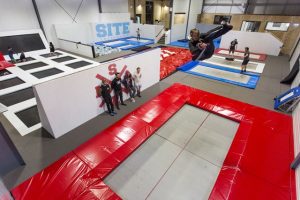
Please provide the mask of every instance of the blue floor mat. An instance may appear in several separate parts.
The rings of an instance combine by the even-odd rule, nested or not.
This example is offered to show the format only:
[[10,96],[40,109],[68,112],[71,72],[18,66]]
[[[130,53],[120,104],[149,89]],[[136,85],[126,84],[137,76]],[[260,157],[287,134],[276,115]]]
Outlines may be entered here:
[[[181,40],[179,41],[180,40],[169,43],[169,45],[174,46],[186,48],[189,48],[188,44],[188,40]],[[218,38],[214,40],[213,41],[214,45],[216,49],[219,48],[221,40],[222,39]]]
[[[104,45],[113,48],[118,48],[122,50],[129,50],[133,48],[137,48],[142,46],[154,44],[154,40],[152,39],[145,38],[141,38],[141,40],[147,40],[147,42],[132,41],[128,39],[137,38],[132,36],[131,36],[129,37],[121,38],[105,41],[97,42],[94,44],[100,45]],[[106,43],[113,42],[115,41],[120,41],[123,43],[114,44],[112,44],[110,45]],[[127,46],[130,45],[132,46]]]
[[[199,76],[219,81],[236,85],[243,87],[254,89],[255,89],[256,86],[259,80],[260,76],[257,74],[247,72],[242,74],[241,75],[240,70],[233,69],[220,66],[214,65],[208,63],[195,61],[192,61],[178,68],[180,71],[198,76]],[[208,70],[211,69],[212,73],[210,74],[194,71],[192,70],[196,67],[207,68],[204,70]],[[243,78],[249,78],[247,82],[246,83],[237,81],[230,79],[229,75],[235,78],[232,79],[238,79],[240,75],[241,80]],[[219,75],[219,77],[217,76],[211,75],[214,73]],[[222,78],[222,71],[224,75]]]
[[188,46],[188,42],[181,42],[176,41],[169,43],[169,45],[178,47],[189,48]]

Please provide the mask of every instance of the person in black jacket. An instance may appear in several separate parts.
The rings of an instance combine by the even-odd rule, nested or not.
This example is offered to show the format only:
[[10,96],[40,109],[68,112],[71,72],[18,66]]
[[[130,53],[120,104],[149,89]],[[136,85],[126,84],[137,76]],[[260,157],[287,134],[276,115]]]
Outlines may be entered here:
[[229,55],[232,53],[233,56],[234,54],[238,43],[236,38],[235,40],[231,41],[229,49]]
[[132,102],[135,102],[134,95],[135,97],[136,90],[134,86],[134,81],[132,75],[129,71],[125,71],[127,72],[125,74],[122,82],[125,87],[129,93],[130,97]]
[[243,61],[241,67],[241,73],[246,72],[247,65],[250,59],[250,54],[249,47],[245,47],[245,49]]
[[52,42],[50,42],[49,45],[50,50],[50,54],[51,56],[55,55],[55,48]]
[[111,89],[109,84],[104,80],[102,80],[102,83],[100,87],[100,92],[102,97],[106,104],[108,111],[111,116],[115,116],[114,115],[118,113],[114,112],[114,106],[112,102],[112,98],[110,94]]
[[116,73],[111,85],[113,90],[114,90],[116,101],[116,106],[118,110],[120,109],[119,107],[119,103],[118,101],[120,97],[121,106],[122,105],[126,106],[126,105],[123,101],[122,85],[120,75],[119,73]]
[[225,34],[230,31],[233,27],[233,26],[226,23],[227,22],[222,22],[222,25],[215,28],[206,33],[200,33],[198,29],[192,29],[190,32],[191,39],[189,42],[189,47],[190,51],[192,54],[192,60],[204,60],[210,58],[213,54],[215,49],[214,45],[213,40]]

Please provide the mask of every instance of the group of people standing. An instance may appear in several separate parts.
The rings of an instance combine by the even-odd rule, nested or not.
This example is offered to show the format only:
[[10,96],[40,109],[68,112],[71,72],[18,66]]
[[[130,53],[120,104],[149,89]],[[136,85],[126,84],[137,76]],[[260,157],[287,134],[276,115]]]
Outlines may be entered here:
[[120,109],[119,104],[119,99],[121,104],[121,105],[126,106],[126,105],[123,100],[123,96],[122,85],[123,85],[129,94],[130,98],[132,102],[135,102],[135,95],[139,97],[141,97],[141,86],[142,88],[141,80],[142,76],[140,67],[139,66],[133,76],[128,70],[125,74],[122,80],[120,75],[121,74],[117,72],[114,79],[112,81],[110,86],[106,80],[102,80],[99,93],[102,97],[107,107],[108,113],[113,117],[116,113],[117,114],[114,110],[114,106],[113,101],[111,95],[111,90],[113,90],[115,95],[115,103],[116,107],[118,110]]

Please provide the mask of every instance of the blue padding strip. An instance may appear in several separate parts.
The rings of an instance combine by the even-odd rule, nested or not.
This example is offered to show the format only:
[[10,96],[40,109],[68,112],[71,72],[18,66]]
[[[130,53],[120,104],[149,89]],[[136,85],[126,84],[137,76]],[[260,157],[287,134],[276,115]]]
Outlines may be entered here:
[[188,46],[188,42],[181,42],[175,41],[170,43],[169,44],[169,45],[174,46],[180,47],[189,48]]
[[[240,73],[240,70],[239,69],[235,69],[219,65],[211,64],[212,63],[207,63],[204,61],[198,61],[199,64],[205,66],[213,68],[220,69],[226,71],[237,73]],[[244,72],[243,74],[251,76],[260,76],[260,74],[258,73],[250,72],[246,71],[248,72]]]
[[178,68],[180,70],[186,73],[192,74],[194,75],[203,77],[215,80],[232,84],[236,85],[253,89],[255,89],[260,77],[257,74],[253,75],[245,73],[243,74],[250,76],[250,77],[249,81],[245,84],[245,83],[238,82],[226,79],[227,78],[221,78],[208,75],[196,72],[191,71],[191,69],[192,69],[200,64],[201,65],[204,67],[208,67],[231,72],[240,74],[240,71],[238,70],[228,68],[217,66],[202,62],[192,61]]
[[[279,107],[280,106],[293,99],[300,96],[300,88],[299,86],[294,88],[293,88],[282,94],[278,96],[274,99],[275,103],[274,101],[274,109],[278,109]],[[282,101],[280,101],[281,98],[289,94],[289,93],[293,92],[293,95],[287,98]]]
[[154,44],[153,42],[146,42],[146,43],[132,44],[134,46],[127,47],[123,47],[125,48],[120,47],[121,50],[129,50],[135,48],[136,48],[147,45]]

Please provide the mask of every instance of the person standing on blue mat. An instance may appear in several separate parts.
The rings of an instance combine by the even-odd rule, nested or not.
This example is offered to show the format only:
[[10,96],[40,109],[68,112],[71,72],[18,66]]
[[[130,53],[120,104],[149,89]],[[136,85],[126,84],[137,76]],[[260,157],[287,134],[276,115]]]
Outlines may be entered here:
[[121,105],[126,106],[126,105],[123,101],[122,84],[121,78],[120,77],[120,73],[117,72],[115,75],[115,77],[112,82],[111,85],[113,89],[115,94],[116,106],[118,110],[120,109],[119,106],[119,97],[120,99]]
[[229,56],[232,52],[232,55],[234,55],[236,48],[236,47],[238,43],[236,38],[235,40],[231,41],[229,51]]
[[219,26],[211,30],[206,33],[201,33],[200,35],[200,31],[197,29],[192,29],[190,32],[191,39],[189,42],[189,47],[190,51],[192,54],[192,60],[196,60],[201,61],[207,59],[209,59],[214,53],[215,47],[213,41],[213,40],[225,34],[231,30],[232,30],[233,26],[228,24],[227,22],[223,21],[221,26]]
[[245,47],[245,49],[243,61],[241,67],[241,73],[246,72],[247,65],[250,59],[250,54],[249,47]]
[[139,42],[140,38],[140,29],[138,28],[136,32],[137,32],[137,39]]
[[118,113],[114,112],[114,104],[113,106],[112,98],[110,94],[111,90],[110,85],[104,80],[102,80],[102,83],[100,87],[100,93],[107,107],[108,111],[111,116],[115,116],[114,115]]

